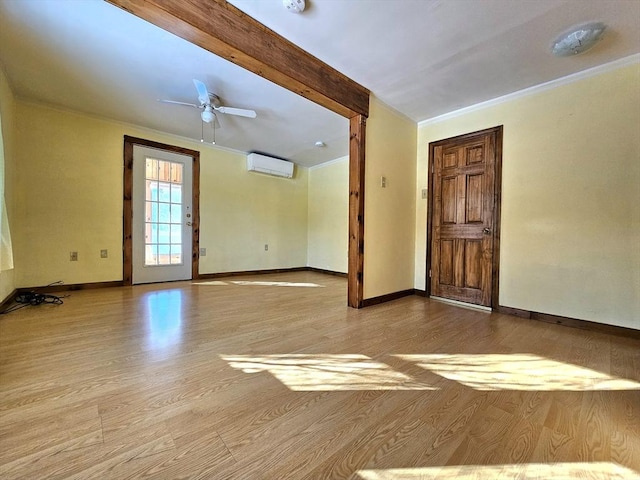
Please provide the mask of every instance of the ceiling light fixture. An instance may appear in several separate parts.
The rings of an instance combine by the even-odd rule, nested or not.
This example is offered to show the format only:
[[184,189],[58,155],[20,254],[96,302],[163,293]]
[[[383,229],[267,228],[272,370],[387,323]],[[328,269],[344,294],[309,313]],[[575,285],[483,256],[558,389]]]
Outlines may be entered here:
[[322,141],[318,141],[316,142],[315,143],[315,147],[321,148],[326,147],[326,144]]
[[207,123],[211,122],[215,119],[215,115],[211,106],[212,105],[206,105],[203,110],[201,116],[203,121]]
[[582,53],[590,49],[601,37],[606,27],[604,23],[600,22],[592,22],[575,27],[570,31],[561,35],[554,43],[552,47],[552,53],[557,56],[570,56]]
[[298,14],[301,13],[305,10],[305,0],[282,0],[283,5],[289,12]]

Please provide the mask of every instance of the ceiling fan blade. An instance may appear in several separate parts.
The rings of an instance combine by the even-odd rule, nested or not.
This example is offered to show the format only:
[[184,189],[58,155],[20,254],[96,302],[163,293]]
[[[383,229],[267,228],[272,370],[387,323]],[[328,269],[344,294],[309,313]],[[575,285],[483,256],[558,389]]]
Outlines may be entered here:
[[164,103],[181,105],[193,107],[197,108],[201,108],[201,107],[195,104],[184,102],[161,99],[158,99],[159,102]]
[[196,79],[193,79],[193,81],[198,93],[198,98],[202,105],[203,104],[210,104],[210,100],[209,93],[205,84],[200,81]]
[[252,118],[256,118],[257,115],[255,111],[251,110],[228,107],[221,106],[214,109],[220,113]]

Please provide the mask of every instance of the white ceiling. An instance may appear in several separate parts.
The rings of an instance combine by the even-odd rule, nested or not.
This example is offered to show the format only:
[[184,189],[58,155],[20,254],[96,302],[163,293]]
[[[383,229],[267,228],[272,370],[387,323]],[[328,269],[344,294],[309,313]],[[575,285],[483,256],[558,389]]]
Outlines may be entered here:
[[[555,79],[640,52],[640,0],[307,0],[308,9],[298,16],[283,9],[281,0],[230,0],[238,8],[364,86],[385,103],[417,122]],[[201,124],[198,109],[158,103],[159,98],[197,103],[192,78],[200,79],[229,106],[255,109],[259,117],[251,119],[219,115],[221,127],[216,133],[217,145],[241,151],[258,151],[293,160],[306,167],[348,154],[347,120],[100,0],[0,0],[0,60],[17,97],[109,118],[200,141]],[[597,20],[608,25],[603,40],[588,53],[568,58],[557,58],[550,54],[550,45],[560,33],[577,24]],[[313,148],[318,139],[329,145],[324,149]]]

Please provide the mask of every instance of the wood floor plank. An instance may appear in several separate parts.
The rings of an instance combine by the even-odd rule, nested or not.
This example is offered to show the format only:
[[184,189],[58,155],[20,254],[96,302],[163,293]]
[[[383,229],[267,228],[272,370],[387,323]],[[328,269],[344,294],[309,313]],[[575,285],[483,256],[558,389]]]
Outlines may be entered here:
[[569,462],[576,457],[577,445],[576,439],[543,426],[534,452],[533,457],[537,463],[548,463]]
[[3,434],[3,448],[0,452],[0,464],[10,463],[38,452],[48,452],[60,445],[64,445],[66,450],[79,448],[75,441],[79,438],[83,439],[80,445],[84,446],[103,443],[101,419],[97,415],[89,419],[53,419],[48,422],[44,422],[35,428],[22,428]]
[[[370,471],[382,478],[401,478],[406,468],[415,474],[481,477],[489,472],[509,478],[531,472],[551,472],[554,465],[574,466],[584,478],[640,476],[640,340],[457,307],[413,295],[357,311],[346,307],[346,279],[312,272],[224,278],[225,284],[182,282],[72,292],[63,305],[25,308],[0,318],[0,479],[70,478],[247,479],[364,479],[358,472]],[[295,287],[295,283],[315,283],[320,287]]]
[[613,428],[610,406],[606,399],[607,393],[598,391],[594,392],[589,391],[583,395],[582,405],[577,433],[577,437],[579,440],[579,450],[578,455],[583,462],[594,461],[609,461],[611,458],[611,439]]
[[622,433],[618,431],[613,431],[611,437],[611,460],[617,464],[624,465],[629,467],[637,472],[640,472],[640,436],[636,434],[626,433]]
[[606,401],[608,402],[612,421],[612,428],[624,434],[634,435],[640,432],[640,390],[634,391],[612,391],[606,394]]
[[211,434],[202,436],[198,439],[177,449],[175,453],[154,458],[148,465],[134,473],[130,478],[165,478],[174,480],[223,478],[219,473],[236,464],[235,460],[217,434],[213,431]]
[[[574,394],[562,396],[555,393],[550,402],[547,416],[543,424],[552,431],[574,438],[578,436],[578,431],[581,420],[581,406],[582,394]],[[573,402],[567,404],[564,400],[572,398],[578,401],[577,405]]]
[[503,390],[493,394],[490,402],[498,408],[537,424],[543,425],[547,417],[553,398],[553,393],[542,391],[515,391]]
[[514,415],[492,405],[486,405],[479,409],[475,414],[477,418],[469,427],[457,449],[453,453],[446,463],[450,465],[476,464],[480,465],[488,463],[491,458],[495,456],[495,451],[501,448],[501,442],[505,437],[514,419]]
[[[274,472],[277,478],[286,475],[293,475],[293,478],[301,478],[310,473],[318,463],[349,448],[351,443],[365,435],[383,418],[401,418],[403,423],[392,437],[388,438],[379,450],[391,454],[396,452],[395,445],[406,442],[410,436],[416,441],[415,432],[425,424],[419,418],[428,396],[417,392],[403,392],[387,391],[379,395],[374,392],[358,392],[356,401],[351,401],[333,413],[308,427],[303,433],[313,435],[313,445],[303,444],[299,446],[295,462],[290,462]],[[402,401],[396,398],[403,396]]]
[[353,472],[366,466],[368,462],[375,454],[380,449],[405,425],[400,417],[396,417],[392,419],[382,422],[376,424],[366,431],[359,437],[353,440],[339,451],[330,456],[326,459],[321,459],[320,464],[307,475],[301,478],[309,479],[326,478],[349,478]]
[[510,427],[506,432],[502,439],[500,447],[494,451],[490,458],[490,463],[497,464],[523,464],[532,459],[543,427],[541,425],[533,423],[525,418],[516,416]]
[[101,428],[87,433],[77,435],[65,441],[40,450],[38,443],[28,445],[29,452],[25,455],[7,462],[0,465],[0,478],[6,479],[15,478],[44,478],[64,475],[66,469],[73,469],[77,465],[81,465],[87,458],[87,451],[96,452],[91,447],[100,447],[103,441]]
[[155,457],[165,452],[174,450],[175,446],[172,439],[169,434],[131,448],[122,448],[117,455],[104,455],[93,464],[86,464],[86,468],[75,469],[80,470],[67,478],[81,480],[111,478],[125,478],[132,471],[140,469],[142,465],[156,461]]
[[386,440],[370,457],[365,465],[365,469],[380,470],[386,470],[401,465],[420,465],[424,450],[428,445],[428,440],[434,437],[434,428],[421,420],[417,419],[406,423],[397,429],[395,433]]

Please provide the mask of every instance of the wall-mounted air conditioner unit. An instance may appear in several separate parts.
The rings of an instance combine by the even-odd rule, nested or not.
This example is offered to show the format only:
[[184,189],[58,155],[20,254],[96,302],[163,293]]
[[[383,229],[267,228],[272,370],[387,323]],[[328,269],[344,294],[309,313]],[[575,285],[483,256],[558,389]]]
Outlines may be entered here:
[[292,178],[294,170],[294,164],[291,162],[255,153],[252,153],[247,156],[247,167],[248,171],[253,171],[266,174],[288,178]]

